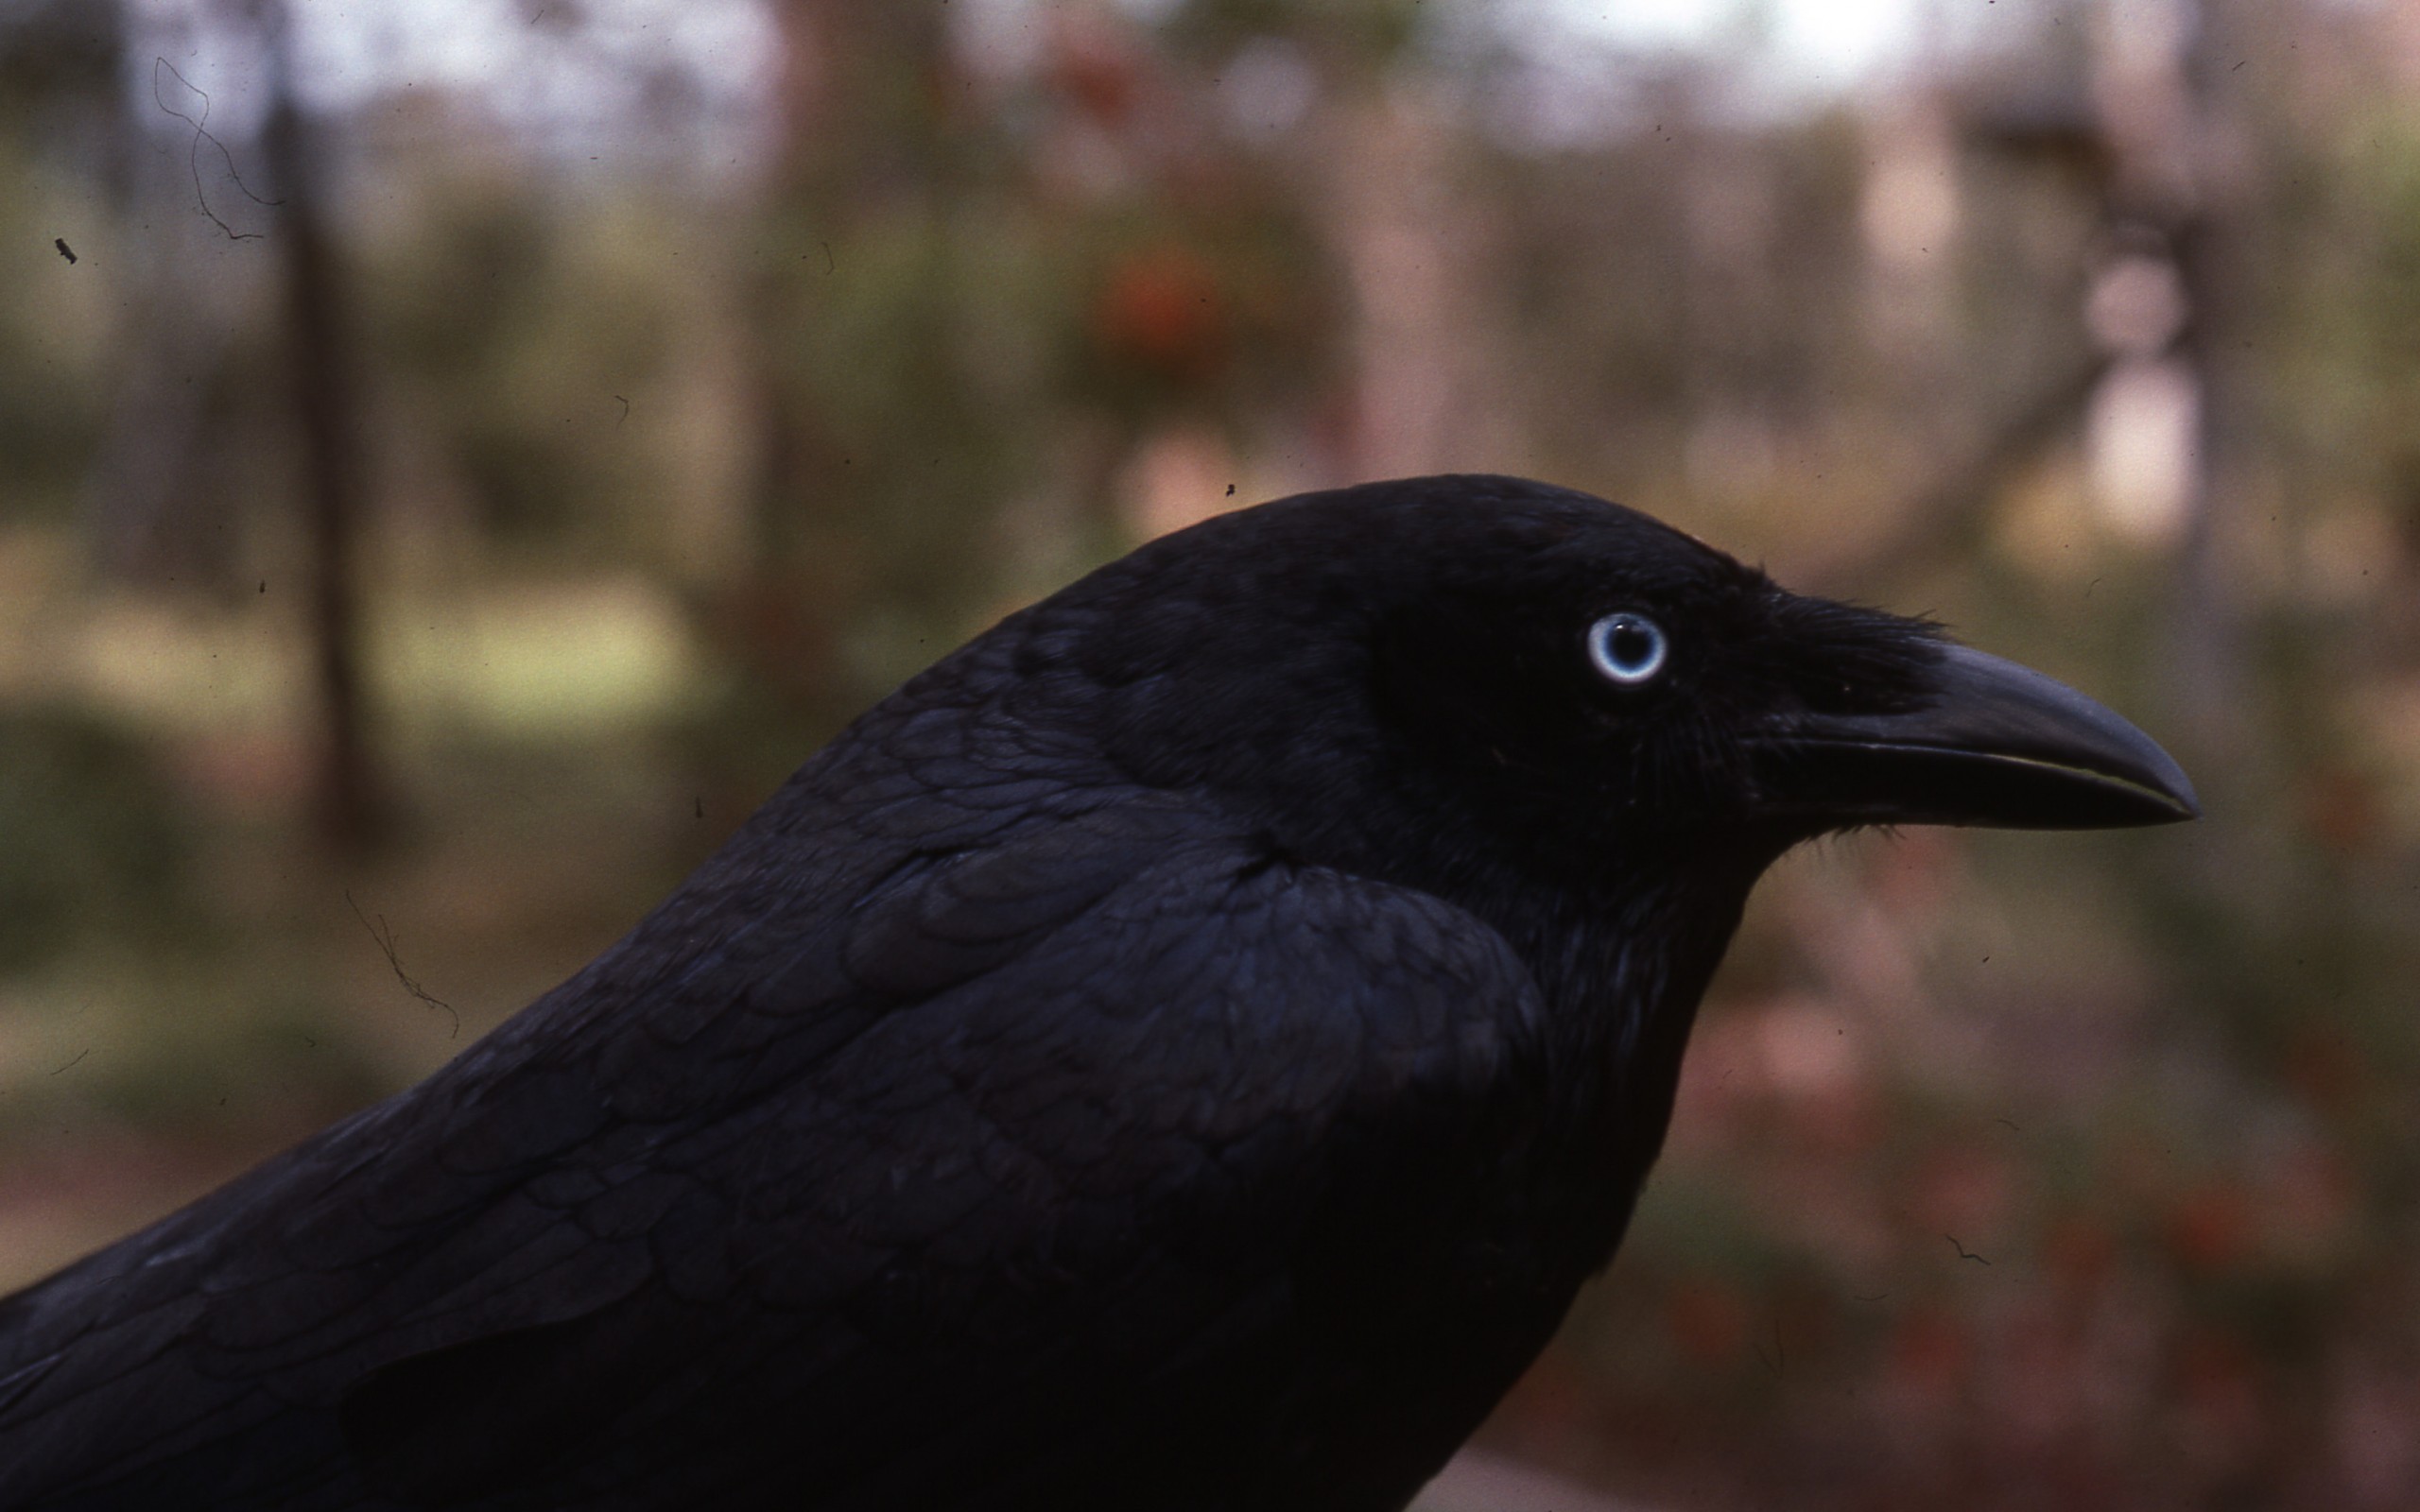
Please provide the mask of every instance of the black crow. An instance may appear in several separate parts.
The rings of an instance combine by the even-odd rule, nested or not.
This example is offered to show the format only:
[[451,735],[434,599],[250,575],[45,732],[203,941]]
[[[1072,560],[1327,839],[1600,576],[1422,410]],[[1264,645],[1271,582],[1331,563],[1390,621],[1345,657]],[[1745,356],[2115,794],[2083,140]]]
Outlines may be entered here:
[[1151,543],[985,633],[878,704],[803,769],[631,935],[417,1088],[372,1107],[164,1220],[0,1304],[0,1509],[935,1509],[1380,1512],[1409,1500],[1546,1343],[1582,1280],[1609,1261],[1664,1134],[1691,1015],[1759,872],[1793,843],[1842,827],[1893,822],[2084,827],[2159,823],[2196,813],[2186,777],[2146,736],[2077,693],[1907,619],[1804,596],[1644,515],[1546,485],[1477,475],[1371,485],[1245,509]]

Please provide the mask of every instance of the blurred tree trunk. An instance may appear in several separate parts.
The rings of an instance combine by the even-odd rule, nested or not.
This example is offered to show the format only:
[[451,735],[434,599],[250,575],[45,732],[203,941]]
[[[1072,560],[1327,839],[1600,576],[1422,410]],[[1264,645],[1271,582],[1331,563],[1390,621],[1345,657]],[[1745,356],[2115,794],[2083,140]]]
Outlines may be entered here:
[[741,389],[753,439],[746,495],[752,558],[730,592],[745,627],[744,654],[800,707],[851,697],[837,681],[836,641],[860,583],[834,542],[851,537],[874,470],[872,457],[849,458],[823,422],[807,347],[829,300],[827,284],[853,231],[869,214],[931,192],[937,177],[937,104],[946,55],[946,12],[938,7],[895,5],[886,0],[776,0],[769,9],[779,32],[780,63],[773,107],[775,143],[759,204],[755,241],[766,252],[741,279]]
[[2229,0],[2201,0],[2179,74],[2187,107],[2179,113],[2177,151],[2192,163],[2191,200],[2172,237],[2189,314],[2184,343],[2199,392],[2193,481],[2181,540],[2171,628],[2178,710],[2192,736],[2210,756],[2232,760],[2243,754],[2251,683],[2242,664],[2241,608],[2227,555],[2234,523],[2229,516],[2248,486],[2246,459],[2260,449],[2254,434],[2261,423],[2238,353],[2250,345],[2242,331],[2250,322],[2255,175],[2244,159],[2249,150],[2236,46],[2246,19]]
[[356,376],[359,363],[347,322],[347,299],[324,212],[319,146],[295,95],[290,13],[282,4],[257,6],[253,14],[268,47],[273,99],[264,145],[279,196],[277,215],[295,410],[302,445],[305,524],[313,571],[310,611],[314,678],[323,726],[314,798],[315,818],[323,841],[339,855],[358,855],[377,838],[383,810],[367,732],[362,673],[362,634],[355,572],[364,477]]
[[2184,320],[2170,349],[2157,355],[2189,373],[2193,410],[2173,530],[2175,566],[2167,627],[2166,687],[2186,737],[2205,762],[2221,766],[2245,754],[2247,681],[2241,664],[2238,584],[2226,557],[2256,416],[2248,402],[2238,352],[2251,290],[2240,265],[2249,243],[2252,204],[2237,72],[2243,56],[2229,41],[2244,20],[2226,0],[2177,0],[2176,4],[2120,7],[2108,12],[2098,90],[2114,168],[2110,215],[2118,232],[2147,231],[2174,274],[2184,301]]
[[1349,452],[1339,481],[1490,468],[1512,469],[1514,439],[1493,400],[1508,387],[1489,371],[1494,327],[1478,301],[1473,266],[1480,261],[1478,231],[1439,211],[1451,200],[1454,121],[1449,101],[1417,77],[1363,86],[1332,109],[1333,163],[1318,198],[1330,243],[1354,289],[1355,387]]

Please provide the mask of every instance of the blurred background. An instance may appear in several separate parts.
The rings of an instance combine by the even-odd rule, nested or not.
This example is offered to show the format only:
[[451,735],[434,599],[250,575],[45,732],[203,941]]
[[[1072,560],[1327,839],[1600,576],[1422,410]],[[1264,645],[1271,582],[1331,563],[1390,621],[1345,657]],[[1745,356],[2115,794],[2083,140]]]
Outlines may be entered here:
[[1913,832],[1815,847],[1769,879],[1701,1023],[1669,1149],[1618,1263],[1481,1437],[1493,1459],[1438,1504],[1523,1505],[1519,1467],[1659,1509],[2399,1508],[2420,1505],[2420,7],[2385,0],[7,0],[0,14],[0,1287],[26,1281],[440,1063],[616,936],[851,714],[967,634],[1144,538],[1266,496],[1369,477],[1462,469],[1534,474],[1641,506],[1813,590],[1939,615],[1968,639],[2079,684],[2149,727],[2194,771],[2210,817],[2180,831],[2088,836]]

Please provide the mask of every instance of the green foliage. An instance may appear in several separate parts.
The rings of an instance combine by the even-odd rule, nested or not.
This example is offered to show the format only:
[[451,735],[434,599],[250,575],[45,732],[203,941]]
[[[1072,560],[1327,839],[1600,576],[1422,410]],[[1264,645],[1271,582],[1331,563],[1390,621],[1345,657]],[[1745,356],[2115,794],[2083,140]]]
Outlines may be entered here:
[[410,234],[377,242],[362,268],[370,352],[431,424],[432,440],[475,504],[478,524],[501,542],[598,558],[642,553],[649,544],[644,512],[664,485],[645,455],[633,469],[625,399],[654,382],[664,363],[677,303],[679,229],[648,218],[648,206],[534,198],[509,181],[436,180],[417,186],[409,198],[431,213],[407,219]]
[[1173,47],[1221,60],[1241,44],[1261,38],[1286,38],[1307,47],[1338,67],[1376,76],[1435,32],[1453,7],[1451,0],[1318,0],[1307,5],[1286,0],[1181,0],[1163,23],[1165,36]]
[[0,709],[0,976],[42,968],[75,947],[101,942],[153,948],[193,922],[187,836],[178,802],[148,747],[81,709],[56,706]]

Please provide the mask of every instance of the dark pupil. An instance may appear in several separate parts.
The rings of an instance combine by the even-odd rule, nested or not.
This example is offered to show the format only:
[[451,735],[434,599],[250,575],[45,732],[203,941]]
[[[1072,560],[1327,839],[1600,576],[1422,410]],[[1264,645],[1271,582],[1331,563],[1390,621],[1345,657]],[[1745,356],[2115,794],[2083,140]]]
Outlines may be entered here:
[[1651,632],[1635,625],[1622,625],[1615,627],[1611,637],[1611,653],[1616,665],[1631,667],[1644,663],[1652,655],[1653,642]]

